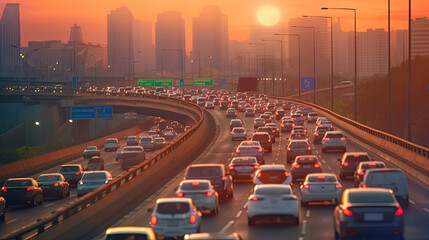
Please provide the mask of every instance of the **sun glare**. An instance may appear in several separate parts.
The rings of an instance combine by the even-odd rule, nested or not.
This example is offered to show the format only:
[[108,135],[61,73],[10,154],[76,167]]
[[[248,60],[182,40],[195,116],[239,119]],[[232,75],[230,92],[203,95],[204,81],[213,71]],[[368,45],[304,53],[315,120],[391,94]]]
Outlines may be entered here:
[[272,26],[278,23],[280,19],[280,13],[277,7],[267,5],[260,8],[259,9],[257,13],[257,17],[259,22],[263,25],[268,26]]

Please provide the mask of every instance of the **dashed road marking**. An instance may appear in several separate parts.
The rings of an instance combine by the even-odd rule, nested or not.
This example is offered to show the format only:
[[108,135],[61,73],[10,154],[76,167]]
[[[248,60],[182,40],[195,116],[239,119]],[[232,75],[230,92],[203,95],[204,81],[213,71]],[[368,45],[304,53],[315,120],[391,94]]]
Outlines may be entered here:
[[70,197],[75,197],[77,195],[75,194],[71,194]]
[[53,205],[53,203],[50,203],[43,206],[44,207],[48,207]]
[[413,200],[409,199],[409,202],[414,205],[415,203]]
[[224,233],[229,230],[230,227],[234,224],[234,220],[229,221],[223,228],[222,228],[220,232],[223,233]]
[[237,218],[241,218],[240,217],[243,211],[241,209],[236,215],[235,217]]
[[327,168],[331,171],[333,170],[331,168],[328,164]]
[[243,208],[247,208],[248,204],[248,202],[246,202],[243,207]]
[[310,217],[310,212],[309,208],[306,212],[306,216],[307,218]]
[[307,228],[306,230],[307,226],[307,220],[303,220],[302,223],[302,230],[301,234],[307,234]]
[[425,208],[423,208],[423,210],[429,213],[429,209]]
[[16,219],[9,220],[11,221],[6,222],[6,224],[9,224],[18,220],[19,219],[14,218]]
[[325,164],[326,164],[326,161],[322,159],[321,161]]
[[303,240],[304,238],[303,237],[299,237],[298,240]]

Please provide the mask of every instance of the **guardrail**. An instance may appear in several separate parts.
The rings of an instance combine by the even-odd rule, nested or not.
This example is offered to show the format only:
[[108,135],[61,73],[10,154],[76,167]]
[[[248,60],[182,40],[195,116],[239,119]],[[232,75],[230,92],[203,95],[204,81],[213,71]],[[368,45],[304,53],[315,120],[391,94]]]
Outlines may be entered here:
[[372,135],[390,142],[396,145],[407,149],[408,150],[427,158],[429,158],[429,149],[425,147],[419,145],[398,137],[392,135],[370,127],[347,118],[336,113],[330,110],[314,104],[298,99],[286,97],[280,97],[270,96],[270,98],[297,102],[308,105],[319,110],[327,113],[333,116],[339,120],[359,129]]
[[170,153],[179,146],[196,132],[204,121],[204,114],[202,109],[195,104],[176,99],[150,95],[145,97],[163,99],[173,103],[191,106],[199,111],[200,119],[192,128],[180,137],[172,142],[161,150],[147,159],[142,163],[130,169],[126,172],[118,176],[108,183],[94,191],[68,204],[46,216],[40,219],[36,222],[23,227],[3,236],[2,239],[15,239],[19,240],[23,239],[32,238],[59,224],[61,222],[69,218],[75,214],[82,211],[92,205],[96,203],[128,182],[132,179],[141,174],[147,169],[155,164]]

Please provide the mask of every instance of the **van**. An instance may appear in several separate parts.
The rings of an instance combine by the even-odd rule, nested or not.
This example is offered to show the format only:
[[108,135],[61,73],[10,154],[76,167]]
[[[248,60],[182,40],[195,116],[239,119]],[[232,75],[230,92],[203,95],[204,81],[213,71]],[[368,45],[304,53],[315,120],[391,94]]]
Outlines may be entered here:
[[383,169],[368,169],[365,174],[363,181],[359,186],[364,188],[368,187],[385,188],[393,190],[395,196],[397,200],[403,208],[407,208],[409,204],[408,195],[408,186],[406,177],[403,171],[400,169],[385,168]]

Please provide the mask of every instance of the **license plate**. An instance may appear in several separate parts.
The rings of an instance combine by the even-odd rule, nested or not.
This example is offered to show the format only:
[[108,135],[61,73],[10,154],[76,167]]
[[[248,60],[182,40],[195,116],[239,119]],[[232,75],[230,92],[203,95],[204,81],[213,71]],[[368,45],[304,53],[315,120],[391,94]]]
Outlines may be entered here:
[[169,221],[167,225],[169,227],[178,227],[179,225],[178,221]]
[[304,165],[303,168],[310,168],[312,167],[308,165]]
[[365,221],[382,221],[383,219],[383,214],[381,213],[365,213],[364,218]]

